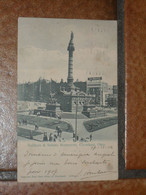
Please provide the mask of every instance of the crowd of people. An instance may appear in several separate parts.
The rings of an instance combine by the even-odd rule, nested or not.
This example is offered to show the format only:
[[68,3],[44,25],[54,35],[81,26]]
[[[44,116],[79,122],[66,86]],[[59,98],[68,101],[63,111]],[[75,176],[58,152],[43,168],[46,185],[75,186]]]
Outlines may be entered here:
[[27,119],[23,119],[18,121],[18,125],[27,125]]
[[54,134],[52,133],[49,134],[49,138],[47,135],[47,132],[44,132],[43,141],[45,141],[56,142],[57,140],[61,141],[62,137],[62,130],[58,125],[56,128],[56,132]]
[[[43,141],[49,141],[51,142],[62,141],[65,139],[63,138],[62,137],[62,128],[61,130],[60,126],[56,126],[56,131],[52,132],[54,133],[50,132],[49,134],[49,136],[47,132],[44,132],[43,137]],[[74,131],[73,133],[73,141],[82,141],[80,142],[92,141],[92,134],[89,134],[91,135],[87,138],[79,138],[79,136],[77,135],[75,135]],[[18,121],[18,125],[27,125],[28,123],[27,119],[23,119]],[[39,125],[35,122],[33,122],[34,126],[34,130],[36,131],[39,130]],[[33,130],[30,130],[30,136],[29,134],[30,139],[33,139]]]

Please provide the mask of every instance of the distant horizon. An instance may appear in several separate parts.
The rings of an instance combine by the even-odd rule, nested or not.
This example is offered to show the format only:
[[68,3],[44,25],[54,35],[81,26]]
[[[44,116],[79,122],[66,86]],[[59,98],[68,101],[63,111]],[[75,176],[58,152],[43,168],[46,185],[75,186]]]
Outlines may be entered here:
[[[33,81],[25,81],[17,84],[19,85],[29,83],[34,83],[40,81],[38,80],[43,80],[51,82],[52,81],[57,82],[55,83],[60,83],[62,79],[59,81],[57,81],[52,78],[49,80],[42,77],[38,78],[37,80]],[[78,82],[87,82],[87,80],[85,81],[81,81],[77,79],[78,80],[74,80],[73,83]],[[104,83],[106,83],[110,86],[116,85],[118,84],[112,84],[112,85],[108,83],[103,80],[101,81]],[[63,83],[67,83],[68,82],[63,80]],[[94,76],[92,77],[91,76],[89,77],[87,78],[93,78]],[[95,76],[96,77],[103,77],[101,76]]]
[[52,79],[59,83],[62,77],[64,81],[67,81],[68,71],[68,53],[67,48],[70,38],[71,30],[74,34],[74,44],[75,50],[73,54],[73,72],[74,82],[78,79],[82,82],[86,81],[88,77],[95,77],[102,76],[104,81],[110,85],[117,85],[117,21],[86,20],[66,19],[55,19],[33,18],[19,18],[18,25],[18,83],[27,82],[35,82],[41,77],[47,80]]

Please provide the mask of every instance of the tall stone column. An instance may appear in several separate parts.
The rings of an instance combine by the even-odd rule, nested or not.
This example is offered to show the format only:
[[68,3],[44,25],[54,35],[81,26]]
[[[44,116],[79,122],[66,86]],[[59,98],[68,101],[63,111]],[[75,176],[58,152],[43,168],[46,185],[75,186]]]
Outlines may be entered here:
[[71,32],[71,36],[69,44],[67,49],[69,52],[68,68],[68,76],[67,80],[69,88],[71,88],[73,84],[73,53],[75,49],[74,47],[73,40],[74,36],[73,32]]

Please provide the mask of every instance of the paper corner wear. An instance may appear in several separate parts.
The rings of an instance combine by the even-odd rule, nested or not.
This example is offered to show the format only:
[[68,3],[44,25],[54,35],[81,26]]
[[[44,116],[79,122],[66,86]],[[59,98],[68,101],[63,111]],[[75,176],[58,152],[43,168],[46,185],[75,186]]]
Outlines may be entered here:
[[18,89],[17,112],[17,135],[18,139],[17,150],[18,182],[47,182],[78,181],[114,180],[118,179],[118,113],[117,109],[118,101],[117,72],[117,21],[64,19],[30,18],[19,18],[18,29],[18,81],[17,85]]

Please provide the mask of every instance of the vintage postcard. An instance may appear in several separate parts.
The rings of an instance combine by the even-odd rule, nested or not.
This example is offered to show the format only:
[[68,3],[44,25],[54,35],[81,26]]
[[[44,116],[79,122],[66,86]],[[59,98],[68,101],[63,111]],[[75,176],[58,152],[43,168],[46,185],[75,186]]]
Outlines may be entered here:
[[46,182],[77,181],[113,180],[118,179],[118,114],[117,110],[118,100],[117,73],[117,21],[111,21],[86,20],[66,19],[28,18],[19,18],[18,25],[18,80],[17,131],[18,143],[17,141],[18,182]]

